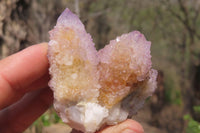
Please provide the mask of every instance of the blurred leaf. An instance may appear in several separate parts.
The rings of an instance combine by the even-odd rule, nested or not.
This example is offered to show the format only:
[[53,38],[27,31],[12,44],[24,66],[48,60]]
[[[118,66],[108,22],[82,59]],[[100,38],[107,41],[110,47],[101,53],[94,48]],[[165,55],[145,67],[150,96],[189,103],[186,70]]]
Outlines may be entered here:
[[48,114],[45,114],[41,116],[41,119],[44,126],[49,126],[50,124],[50,120],[49,122],[50,118]]
[[184,116],[184,120],[187,120],[188,122],[186,130],[186,133],[200,133],[200,123],[194,120],[191,116],[187,114],[187,115]]
[[56,112],[53,113],[55,114],[53,114],[55,119],[55,123],[62,123],[62,121],[60,117],[58,116]]
[[189,114],[185,115],[184,116],[184,120],[190,120],[191,118]]
[[194,106],[193,108],[196,113],[200,113],[200,106]]

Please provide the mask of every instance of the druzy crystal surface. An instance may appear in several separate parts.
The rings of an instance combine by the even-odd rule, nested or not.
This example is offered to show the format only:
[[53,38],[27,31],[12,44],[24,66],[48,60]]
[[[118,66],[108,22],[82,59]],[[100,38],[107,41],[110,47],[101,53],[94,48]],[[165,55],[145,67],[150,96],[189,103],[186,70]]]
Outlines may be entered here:
[[56,26],[50,32],[50,38],[48,52],[48,57],[50,64],[49,70],[51,77],[49,84],[54,93],[54,107],[64,122],[68,124],[73,128],[88,133],[93,133],[105,125],[111,125],[116,124],[124,120],[129,116],[133,115],[143,104],[145,99],[151,95],[156,87],[157,71],[151,68],[151,59],[150,50],[151,42],[147,41],[143,34],[138,31],[134,31],[123,35],[113,40],[101,50],[97,51],[90,35],[85,30],[84,26],[77,16],[67,9],[58,18]]

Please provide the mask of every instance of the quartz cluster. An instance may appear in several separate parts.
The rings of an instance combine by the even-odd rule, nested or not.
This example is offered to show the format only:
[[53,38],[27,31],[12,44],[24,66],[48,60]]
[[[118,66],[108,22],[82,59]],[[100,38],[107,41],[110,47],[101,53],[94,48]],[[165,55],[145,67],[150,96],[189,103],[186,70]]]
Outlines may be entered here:
[[71,127],[86,133],[93,133],[105,125],[113,125],[125,120],[129,116],[133,115],[143,104],[146,98],[152,95],[156,87],[157,71],[151,68],[151,59],[150,50],[151,42],[147,41],[144,36],[138,31],[134,31],[123,35],[113,40],[101,50],[97,51],[90,35],[85,30],[84,26],[77,16],[67,9],[58,18],[56,26],[50,32],[50,38],[48,50],[48,57],[50,64],[49,70],[51,77],[49,84],[54,93],[54,107],[64,122],[71,126]]

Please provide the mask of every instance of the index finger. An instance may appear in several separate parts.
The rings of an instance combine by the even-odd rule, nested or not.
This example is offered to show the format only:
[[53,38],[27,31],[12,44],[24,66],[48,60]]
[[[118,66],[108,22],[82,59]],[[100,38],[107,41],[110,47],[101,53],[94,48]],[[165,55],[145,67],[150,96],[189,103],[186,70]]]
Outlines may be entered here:
[[47,72],[48,74],[48,69],[47,48],[47,43],[41,43],[43,44],[34,45],[23,50],[0,61],[0,109],[1,109],[6,106],[7,106],[17,99],[18,99],[23,96],[29,86],[37,80],[42,78]]

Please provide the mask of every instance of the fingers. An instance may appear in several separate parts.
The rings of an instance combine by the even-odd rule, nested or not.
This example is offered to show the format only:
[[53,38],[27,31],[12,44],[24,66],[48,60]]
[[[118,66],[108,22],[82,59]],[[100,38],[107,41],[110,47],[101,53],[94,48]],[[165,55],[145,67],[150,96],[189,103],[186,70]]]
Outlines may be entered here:
[[117,125],[111,126],[110,126],[106,128],[101,131],[97,132],[98,133],[144,133],[144,131],[141,125],[137,122],[133,120],[129,119]]
[[[22,51],[8,57],[0,61],[0,109],[1,109],[9,105],[14,102],[18,99],[22,97],[29,87],[31,85],[35,82],[40,79],[46,74],[48,73],[48,69],[47,50],[47,43],[43,43],[41,44],[35,45],[28,48]],[[47,82],[41,82],[46,85],[47,85]],[[38,89],[40,88],[36,88],[34,89]],[[41,83],[37,83],[40,84],[41,86]]]
[[52,103],[53,100],[52,91],[48,88],[44,89],[42,89],[31,92],[27,94],[20,100],[16,103],[6,108],[0,112],[0,132],[3,133],[18,133],[22,132],[34,121],[43,113],[47,110]]
[[[137,122],[133,120],[129,119],[119,124],[113,126],[109,126],[104,129],[103,129],[100,131],[96,133],[144,133],[144,131],[141,125]],[[83,132],[79,131],[73,129],[71,133],[81,133]]]

